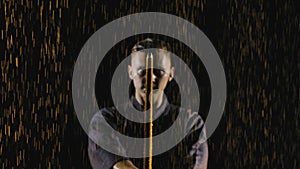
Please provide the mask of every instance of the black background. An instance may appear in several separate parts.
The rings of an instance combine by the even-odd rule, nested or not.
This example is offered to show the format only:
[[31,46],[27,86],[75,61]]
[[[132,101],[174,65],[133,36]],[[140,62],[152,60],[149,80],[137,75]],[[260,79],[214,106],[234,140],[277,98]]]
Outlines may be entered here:
[[[90,168],[87,153],[87,136],[82,129],[77,119],[73,106],[71,92],[72,73],[75,61],[81,49],[90,36],[104,25],[113,20],[126,15],[138,12],[161,12],[173,14],[183,18],[193,23],[205,33],[217,50],[225,70],[227,81],[227,100],[225,110],[220,123],[213,136],[209,138],[209,168],[299,168],[300,155],[299,150],[300,133],[299,126],[299,72],[300,36],[299,3],[292,1],[261,1],[207,0],[197,1],[135,1],[129,2],[122,0],[89,1],[91,2],[65,0],[59,1],[10,1],[2,0],[0,4],[0,33],[1,91],[0,138],[1,142],[0,153],[0,168]],[[111,104],[107,102],[102,106]]]

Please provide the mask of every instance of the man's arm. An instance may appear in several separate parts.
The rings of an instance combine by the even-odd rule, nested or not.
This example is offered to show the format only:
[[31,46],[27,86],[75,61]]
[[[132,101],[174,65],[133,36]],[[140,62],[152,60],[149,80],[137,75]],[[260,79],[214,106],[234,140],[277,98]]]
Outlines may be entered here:
[[90,163],[93,169],[111,169],[114,164],[118,161],[118,157],[113,154],[109,152],[108,152],[100,147],[90,139],[89,140],[88,150],[88,154],[90,162]]
[[189,156],[193,158],[195,161],[193,167],[193,169],[207,169],[208,155],[208,146],[206,140],[206,131],[203,120],[197,112],[194,112],[188,111],[189,115],[187,127],[190,128],[191,125],[193,127],[191,128],[188,136],[189,144],[192,143],[192,145],[189,151]]
[[125,160],[117,161],[118,159],[118,157],[104,150],[98,146],[90,139],[89,138],[89,142],[88,153],[91,165],[93,169],[112,169],[110,168],[117,169],[139,169],[129,160]]
[[[116,119],[112,111],[107,109],[102,109],[102,110],[94,115],[90,123],[89,134],[89,138],[88,153],[90,161],[90,163],[93,169],[112,169],[115,164],[124,160],[125,161],[129,159],[119,156],[118,156],[105,150],[101,147],[96,144],[97,143],[106,144],[106,146],[113,148],[117,151],[118,151],[126,157],[126,153],[118,138],[110,133],[108,133],[106,127],[105,123],[109,123],[111,127],[112,127],[116,130],[117,129],[116,120]],[[128,163],[123,163],[126,164],[130,164]]]
[[207,169],[208,155],[208,147],[206,142],[202,143],[198,145],[195,145],[195,153],[194,155],[196,160],[195,164],[194,169]]

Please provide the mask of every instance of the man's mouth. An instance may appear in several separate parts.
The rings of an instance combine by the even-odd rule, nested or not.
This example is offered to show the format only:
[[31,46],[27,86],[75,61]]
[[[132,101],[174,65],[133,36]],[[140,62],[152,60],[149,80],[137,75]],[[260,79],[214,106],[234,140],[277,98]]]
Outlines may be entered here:
[[[148,87],[143,87],[142,90],[144,92],[148,92],[146,91],[150,92],[151,90],[150,86]],[[152,90],[157,90],[158,88],[157,84],[156,86],[155,84],[152,88]]]
[[[149,88],[143,87],[142,90],[143,93],[147,93],[146,92],[150,93],[151,91],[150,86]],[[152,89],[153,92],[154,90],[154,92],[159,89],[158,86],[154,86]]]

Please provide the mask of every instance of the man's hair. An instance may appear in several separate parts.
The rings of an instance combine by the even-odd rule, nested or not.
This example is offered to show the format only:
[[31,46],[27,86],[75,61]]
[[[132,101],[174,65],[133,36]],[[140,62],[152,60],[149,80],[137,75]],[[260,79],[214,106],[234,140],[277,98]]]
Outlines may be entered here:
[[153,48],[157,48],[162,49],[168,51],[172,50],[171,49],[170,44],[163,40],[158,39],[154,39],[148,38],[147,39],[140,41],[134,45],[132,49],[132,53],[135,52],[146,49]]

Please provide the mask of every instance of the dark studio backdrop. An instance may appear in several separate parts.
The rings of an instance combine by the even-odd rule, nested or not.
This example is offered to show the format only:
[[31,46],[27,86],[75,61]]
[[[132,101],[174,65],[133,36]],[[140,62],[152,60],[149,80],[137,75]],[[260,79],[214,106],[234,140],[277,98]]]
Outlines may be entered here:
[[[208,168],[292,168],[296,169],[300,167],[299,90],[300,21],[299,10],[299,2],[289,0],[259,1],[210,0],[192,1],[173,0],[163,1],[139,1],[111,0],[85,1],[58,0],[54,1],[2,0],[0,4],[0,60],[1,66],[0,129],[0,168],[90,168],[87,152],[87,136],[78,122],[73,106],[71,91],[72,73],[75,62],[82,47],[92,34],[109,22],[120,17],[138,12],[162,12],[172,14],[183,18],[194,24],[203,31],[210,40],[218,53],[225,69],[227,84],[227,100],[223,116],[215,132],[208,140],[209,150]],[[125,39],[112,48],[98,69],[96,84],[96,95],[100,107],[112,105],[109,95],[110,79],[116,67],[129,52],[136,39],[151,36],[150,34]],[[174,53],[180,56],[191,68],[200,87],[201,95],[200,113],[205,119],[210,105],[210,83],[203,64],[187,46],[169,37],[159,36],[172,42],[175,48]],[[166,92],[176,92],[176,83],[172,82]]]

